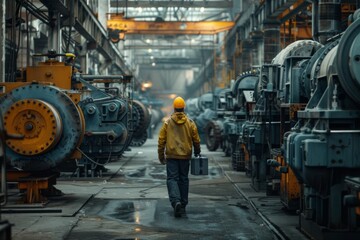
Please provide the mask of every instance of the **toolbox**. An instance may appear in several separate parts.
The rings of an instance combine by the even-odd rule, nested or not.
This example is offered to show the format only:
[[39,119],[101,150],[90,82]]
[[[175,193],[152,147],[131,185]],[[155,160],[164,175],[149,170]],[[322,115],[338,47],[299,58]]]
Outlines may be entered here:
[[202,156],[194,157],[191,160],[191,174],[194,175],[208,175],[208,159],[206,156],[200,155]]

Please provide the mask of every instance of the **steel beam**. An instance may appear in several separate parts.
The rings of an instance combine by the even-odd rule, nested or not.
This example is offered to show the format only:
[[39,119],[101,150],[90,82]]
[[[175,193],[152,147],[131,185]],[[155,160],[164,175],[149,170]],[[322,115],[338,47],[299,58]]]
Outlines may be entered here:
[[64,2],[64,0],[63,1],[59,0],[40,0],[40,2],[44,4],[48,9],[55,12],[59,12],[61,14],[66,17],[68,16],[70,12],[68,8],[66,6]]
[[218,47],[218,46],[212,43],[213,44],[195,44],[189,45],[191,44],[186,44],[158,45],[151,45],[151,46],[143,44],[144,45],[136,44],[128,44],[124,45],[124,50],[126,50],[141,49],[146,50],[150,48],[155,49],[159,49],[163,50],[170,49],[190,49],[209,50],[213,50],[213,49]]
[[178,65],[193,65],[191,66],[197,65],[201,65],[202,63],[200,58],[156,58],[156,56],[153,60],[149,59],[145,59],[143,58],[140,60],[135,61],[139,64],[150,64],[153,62],[157,63],[155,64],[157,65],[161,64],[165,65],[165,64],[177,66]]
[[[203,35],[210,35],[229,30],[233,27],[234,23],[232,22],[211,21],[201,22],[156,22],[136,21],[124,23],[128,26],[124,28],[125,34],[148,34],[171,35],[177,34],[196,35],[200,34]],[[114,25],[109,24],[108,27],[115,29]]]
[[110,7],[115,8],[119,7],[124,8],[124,7],[137,8],[137,7],[148,8],[154,7],[156,8],[161,7],[165,8],[169,7],[198,8],[204,7],[205,8],[233,8],[233,0],[226,0],[218,1],[220,0],[210,1],[185,1],[181,0],[163,1],[155,1],[157,0],[149,1],[136,1],[138,0],[132,1],[127,1],[111,0],[110,3]]
[[[74,19],[75,19],[73,27],[103,56],[107,62],[111,62],[119,68],[120,68],[122,72],[126,74],[130,74],[130,71],[126,65],[119,51],[115,45],[109,39],[107,33],[105,29],[100,23],[90,8],[84,0],[72,0],[74,8]],[[61,11],[62,14],[70,13],[70,11],[66,5],[64,4],[64,0],[41,0],[42,2],[48,9]],[[55,8],[61,6],[59,9]],[[66,7],[66,10],[63,8]]]
[[[240,17],[236,22],[235,25],[229,33],[227,34],[225,42],[230,45],[235,43],[232,40],[234,35],[238,33],[241,29],[241,40],[249,39],[250,35],[254,28],[262,29],[264,21],[269,21],[269,20],[274,22],[278,21],[279,25],[283,23],[296,14],[300,11],[307,7],[308,4],[306,0],[268,0],[266,3],[259,6],[252,4]],[[289,11],[289,7],[294,5],[292,11]],[[264,4],[268,4],[267,8]],[[253,21],[254,18],[258,21]]]
[[110,18],[107,22],[107,28],[112,31],[117,31],[124,34],[152,34],[167,35],[184,34],[188,35],[191,34],[196,35],[201,34],[210,35],[229,30],[234,26],[234,22],[228,21],[200,21],[196,22],[190,21],[166,21],[162,22],[150,21],[136,21],[132,19],[125,18],[122,14],[111,14]]
[[288,9],[283,12],[278,18],[279,19],[281,24],[287,21],[291,18],[297,14],[301,11],[305,10],[311,3],[306,1],[296,1],[298,2],[294,3],[293,8],[292,10]]
[[90,42],[94,43],[94,45],[99,53],[103,55],[107,62],[112,62],[122,70],[125,74],[131,74],[123,59],[119,51],[113,43],[108,39],[107,32],[103,27],[98,20],[94,15],[89,6],[82,0],[77,0],[78,4],[75,8],[76,11],[74,12],[75,18],[75,23],[74,28],[81,34]]

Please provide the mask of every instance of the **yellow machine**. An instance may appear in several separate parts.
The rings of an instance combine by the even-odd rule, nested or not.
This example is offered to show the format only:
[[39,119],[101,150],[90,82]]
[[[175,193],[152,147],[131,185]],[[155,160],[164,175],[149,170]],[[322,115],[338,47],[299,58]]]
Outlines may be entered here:
[[0,87],[4,90],[0,99],[0,108],[3,113],[4,131],[11,137],[6,140],[6,156],[7,164],[13,168],[8,171],[8,181],[19,181],[19,189],[28,189],[28,195],[25,202],[39,202],[43,200],[39,191],[50,188],[56,183],[57,174],[52,171],[65,159],[77,159],[82,156],[77,149],[83,140],[85,129],[85,122],[82,110],[78,105],[81,93],[73,90],[72,77],[74,70],[72,66],[59,61],[54,58],[60,56],[74,58],[72,54],[61,55],[53,52],[49,52],[47,61],[41,63],[37,66],[27,68],[23,70],[20,78],[15,82],[0,83]]
[[[280,173],[280,189],[279,189],[281,201],[285,207],[289,210],[295,210],[299,209],[301,188],[295,175],[293,171],[286,162],[282,153],[272,157],[278,162],[279,166],[275,169]],[[285,132],[289,130],[289,125],[297,121],[297,111],[301,110],[305,108],[306,104],[297,104],[294,103],[290,104],[282,104],[281,107],[280,121],[281,123],[280,131],[281,131],[280,135],[283,136]],[[288,117],[288,119],[284,119],[284,115]],[[283,143],[283,139],[280,139],[282,145]]]

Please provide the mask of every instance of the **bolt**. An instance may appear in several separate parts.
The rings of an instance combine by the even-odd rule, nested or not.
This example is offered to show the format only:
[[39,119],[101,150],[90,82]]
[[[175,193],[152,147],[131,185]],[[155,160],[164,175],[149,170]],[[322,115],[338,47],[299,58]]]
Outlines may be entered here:
[[34,127],[32,123],[26,123],[25,126],[25,130],[29,131],[33,130]]

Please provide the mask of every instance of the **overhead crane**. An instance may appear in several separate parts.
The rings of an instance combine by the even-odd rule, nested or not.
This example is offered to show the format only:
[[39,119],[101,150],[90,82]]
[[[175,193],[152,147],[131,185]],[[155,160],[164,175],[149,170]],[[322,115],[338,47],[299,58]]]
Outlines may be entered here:
[[109,34],[109,36],[114,43],[118,42],[119,40],[123,40],[126,34],[149,34],[174,35],[184,34],[191,35],[210,35],[229,30],[234,26],[234,22],[230,21],[137,21],[132,18],[126,18],[123,13],[117,13],[115,14],[110,14],[110,18],[107,22],[107,26]]
[[207,8],[233,8],[234,4],[233,5],[233,0],[228,0],[206,1],[186,1],[182,0],[160,1],[148,1],[144,0],[140,1],[139,0],[133,1],[127,1],[111,0],[110,2],[110,6],[113,7],[145,7],[143,8],[152,7],[156,7],[154,8],[161,7],[169,7],[198,8],[202,7]]

